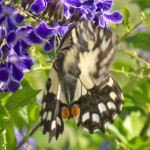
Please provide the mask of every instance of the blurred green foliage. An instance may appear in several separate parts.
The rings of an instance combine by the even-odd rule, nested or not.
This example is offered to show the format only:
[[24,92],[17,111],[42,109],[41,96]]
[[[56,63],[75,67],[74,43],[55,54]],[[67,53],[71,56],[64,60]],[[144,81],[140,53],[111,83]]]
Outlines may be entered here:
[[[41,127],[31,136],[36,140],[37,150],[88,150],[129,150],[127,149],[136,150],[150,150],[150,64],[146,61],[144,57],[139,57],[139,52],[150,52],[150,0],[128,0],[124,1],[116,0],[114,9],[120,9],[124,16],[124,23],[116,26],[115,30],[118,34],[120,38],[120,42],[119,51],[115,58],[114,63],[111,69],[113,75],[121,86],[122,88],[125,100],[122,113],[115,119],[114,124],[107,125],[106,134],[100,133],[90,134],[83,131],[82,127],[77,127],[73,119],[69,120],[65,123],[65,129],[63,135],[56,141],[52,141],[49,145],[48,140],[48,136],[42,134]],[[49,56],[43,52],[42,47],[36,46],[29,50],[35,61],[35,65],[32,71],[25,74],[25,78],[22,82],[23,88],[13,94],[0,94],[0,150],[14,150],[16,146],[16,138],[14,132],[14,126],[17,126],[20,131],[25,128],[29,131],[39,122],[40,102],[41,95],[40,91],[44,88],[45,84],[51,65]],[[52,61],[55,56],[53,52],[51,55]],[[149,53],[146,53],[147,56]]]

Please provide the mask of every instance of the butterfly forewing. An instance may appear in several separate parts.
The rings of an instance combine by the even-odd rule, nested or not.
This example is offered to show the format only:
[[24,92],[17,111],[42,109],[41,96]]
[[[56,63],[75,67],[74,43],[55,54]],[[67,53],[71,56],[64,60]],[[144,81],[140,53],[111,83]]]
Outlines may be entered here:
[[[94,24],[89,21],[81,21],[74,25],[66,34],[63,38],[59,47],[57,51],[57,57],[54,63],[53,62],[53,67],[46,85],[45,91],[43,97],[42,107],[41,114],[41,124],[44,128],[43,132],[49,132],[50,139],[55,138],[57,139],[59,135],[63,132],[64,128],[64,124],[63,122],[64,118],[75,117],[78,126],[81,125],[87,130],[91,133],[93,133],[98,130],[105,131],[105,122],[113,122],[115,115],[121,112],[121,107],[123,103],[123,99],[122,92],[117,82],[113,79],[109,73],[109,68],[112,62],[114,56],[117,50],[118,38],[115,33],[113,33],[105,29],[101,28]],[[49,119],[48,114],[51,113],[51,119]]]

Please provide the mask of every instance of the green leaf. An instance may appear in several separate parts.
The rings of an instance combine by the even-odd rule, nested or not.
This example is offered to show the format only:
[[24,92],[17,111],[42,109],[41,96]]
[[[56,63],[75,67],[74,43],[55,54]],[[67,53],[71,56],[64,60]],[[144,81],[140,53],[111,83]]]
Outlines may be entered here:
[[32,103],[34,100],[35,102],[36,96],[41,90],[26,89],[22,89],[20,90],[19,90],[11,95],[8,99],[5,105],[5,107],[9,110],[14,110],[20,108],[18,107],[23,107],[30,103]]
[[133,1],[139,5],[139,8],[140,6],[142,10],[143,9],[149,8],[150,4],[150,0],[135,0]]
[[32,105],[28,105],[28,110],[27,108],[28,112],[28,116],[29,122],[31,126],[31,128],[33,124],[37,123],[37,122],[39,118],[40,111],[40,107],[39,104],[36,104]]
[[132,36],[127,38],[126,41],[128,42],[129,46],[135,47],[136,48],[140,48],[144,50],[150,51],[150,33],[144,32],[140,32],[142,33],[136,33],[136,34]]
[[126,7],[124,7],[121,9],[121,13],[123,14],[123,22],[124,26],[128,29],[130,29],[130,25],[129,21],[130,13]]
[[0,150],[6,150],[6,143],[7,145],[6,140],[6,130],[4,129],[5,130],[0,130]]
[[141,131],[143,128],[145,122],[145,118],[139,113],[141,112],[132,112],[130,116],[127,116],[124,122],[124,126],[128,132],[127,137],[130,141],[131,139],[137,137],[135,136],[140,136]]
[[129,146],[131,149],[138,150],[149,150],[150,142],[150,138],[148,138],[145,140],[144,141],[141,137],[137,137],[135,138],[130,141],[129,142]]
[[0,93],[0,100],[10,94],[8,93]]
[[9,119],[9,115],[7,111],[4,106],[0,103],[0,127],[2,123],[3,124],[2,122],[5,120]]

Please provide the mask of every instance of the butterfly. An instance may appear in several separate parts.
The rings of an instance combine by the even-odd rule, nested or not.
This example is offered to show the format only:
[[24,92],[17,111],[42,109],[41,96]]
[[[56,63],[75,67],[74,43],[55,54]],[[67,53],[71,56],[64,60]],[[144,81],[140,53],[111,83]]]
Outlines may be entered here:
[[45,88],[42,100],[42,106],[40,114],[41,118],[41,125],[43,128],[43,134],[48,132],[50,141],[54,138],[57,140],[60,134],[62,134],[64,130],[64,121],[70,118],[74,117],[78,126],[82,125],[89,133],[93,133],[97,131],[105,132],[105,124],[108,122],[113,122],[116,115],[120,113],[122,109],[123,101],[124,103],[123,96],[120,86],[118,84],[109,72],[109,68],[116,53],[117,52],[118,38],[116,34],[98,26],[90,21],[85,20],[79,22],[72,27],[65,35],[62,39],[59,46],[57,48],[56,58],[52,66]]

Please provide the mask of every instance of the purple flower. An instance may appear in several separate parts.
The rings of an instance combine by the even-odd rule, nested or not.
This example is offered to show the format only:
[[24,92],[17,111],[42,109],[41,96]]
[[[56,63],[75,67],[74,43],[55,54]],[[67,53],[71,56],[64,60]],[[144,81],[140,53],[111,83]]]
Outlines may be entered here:
[[113,3],[113,0],[95,0],[96,5],[97,7],[97,11],[101,11],[101,10],[105,11],[109,11],[112,7]]
[[16,30],[17,31],[13,30],[12,31],[8,33],[7,37],[6,41],[7,39],[7,43],[10,47],[11,45],[15,51],[17,54],[17,55],[21,56],[22,55],[22,51],[25,49],[29,48],[30,47],[32,42],[30,41],[29,34],[32,32],[33,28],[34,27],[28,26],[22,26],[22,27]]
[[110,149],[110,145],[109,141],[105,141],[107,140],[103,141],[101,145],[100,146],[99,150],[109,150]]
[[11,92],[15,92],[20,86],[20,81],[23,79],[24,75],[23,70],[26,69],[30,70],[33,64],[34,64],[33,60],[25,50],[24,49],[19,57],[14,50],[14,49],[9,47],[5,44],[6,45],[2,46],[1,51],[0,50],[2,62],[0,62],[0,92],[4,92],[8,91]]
[[31,4],[29,9],[36,14],[38,14],[42,12],[46,9],[47,5],[47,0],[35,0],[34,3]]
[[69,19],[74,12],[72,8],[77,8],[81,6],[81,4],[80,0],[35,0],[30,6],[30,10],[37,14],[38,14],[44,11],[48,12],[50,19],[53,15],[54,16],[56,20],[62,20],[64,16],[67,19]]
[[19,24],[23,22],[24,18],[24,17],[19,14],[16,10],[16,9],[12,7],[9,5],[4,5],[0,4],[0,24],[1,26],[4,22],[6,25],[6,32],[8,33],[12,30],[16,30],[17,28],[17,24]]
[[33,32],[30,33],[29,37],[31,42],[35,44],[42,44],[44,45],[44,49],[47,53],[48,52],[52,49],[54,48],[54,37],[58,31],[59,25],[57,25],[53,28],[49,28],[45,22],[43,21],[39,24],[40,25],[36,27]]
[[123,17],[120,13],[119,11],[115,11],[112,13],[105,12],[101,11],[101,13],[99,17],[99,25],[102,27],[108,27],[106,28],[110,30],[109,22],[112,22],[118,24],[116,23],[121,23],[123,19]]
[[119,11],[115,11],[111,13],[109,12],[112,7],[113,3],[113,1],[111,0],[96,0],[96,4],[97,8],[96,13],[96,18],[98,15],[98,20],[99,24],[101,27],[105,27],[110,30],[111,30],[109,24],[109,22],[112,22],[118,24],[116,23],[121,23],[123,19],[123,17]]
[[[26,136],[27,133],[25,129],[24,128],[21,134],[16,126],[15,128],[14,126],[14,130],[16,138],[17,145],[19,145],[22,140],[24,136]],[[35,149],[36,148],[36,144],[34,139],[33,138],[29,138],[27,142],[23,145],[21,145],[23,146],[18,149],[21,150],[27,150],[27,146],[29,148],[30,146],[30,149]]]

